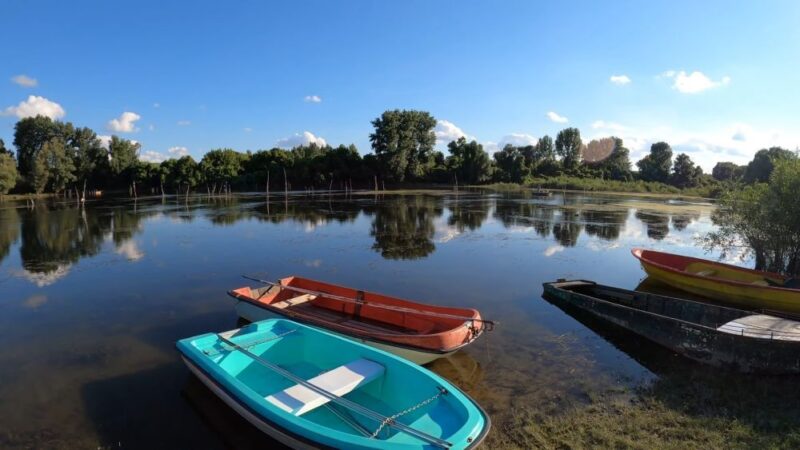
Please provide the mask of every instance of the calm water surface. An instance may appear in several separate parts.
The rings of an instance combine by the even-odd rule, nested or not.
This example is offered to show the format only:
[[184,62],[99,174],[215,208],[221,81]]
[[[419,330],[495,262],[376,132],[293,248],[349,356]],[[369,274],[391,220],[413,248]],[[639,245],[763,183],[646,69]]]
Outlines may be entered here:
[[180,362],[173,342],[187,336],[237,327],[237,318],[225,291],[248,283],[239,276],[247,274],[274,279],[293,274],[432,303],[480,308],[483,316],[501,322],[497,329],[449,359],[438,361],[430,367],[467,391],[493,416],[493,435],[507,433],[509,415],[523,407],[552,412],[601,392],[630,389],[658,378],[652,369],[672,357],[601,330],[589,321],[576,319],[541,299],[541,283],[559,278],[583,278],[635,289],[644,275],[629,249],[640,246],[702,256],[694,238],[712,229],[710,206],[624,196],[572,195],[538,199],[526,193],[430,192],[411,195],[351,195],[274,197],[268,203],[263,196],[96,202],[80,208],[71,203],[39,204],[31,210],[24,203],[0,202],[0,447],[81,448],[248,448],[272,444],[213,396]]

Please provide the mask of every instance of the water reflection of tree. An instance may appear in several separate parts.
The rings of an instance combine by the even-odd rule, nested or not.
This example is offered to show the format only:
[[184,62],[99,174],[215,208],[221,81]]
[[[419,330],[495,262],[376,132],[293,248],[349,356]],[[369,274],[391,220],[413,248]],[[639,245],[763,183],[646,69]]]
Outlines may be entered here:
[[59,267],[77,262],[81,258],[98,254],[108,235],[118,248],[130,240],[141,228],[141,221],[144,215],[125,208],[116,208],[111,210],[73,207],[39,205],[35,209],[24,211],[21,215],[21,239],[20,254],[23,268],[31,272],[40,273],[51,273],[57,271]]
[[699,219],[700,215],[696,213],[686,213],[682,214],[675,214],[671,216],[672,227],[677,231],[681,231],[685,229],[690,224],[694,221]]
[[493,216],[503,224],[506,228],[519,227],[532,227],[540,237],[549,237],[552,225],[554,221],[554,207],[528,202],[509,201],[503,200],[497,202]]
[[556,240],[564,247],[572,247],[576,244],[582,229],[582,225],[580,222],[580,212],[572,209],[563,209],[560,220],[553,224],[552,232]]
[[641,211],[637,211],[635,217],[641,221],[646,225],[648,237],[655,240],[663,240],[669,233],[669,224],[670,218],[666,215]]
[[593,236],[610,241],[618,240],[621,231],[624,227],[628,214],[627,210],[612,210],[608,211],[588,210],[583,210],[581,214],[585,222],[584,228],[587,234]]
[[426,257],[436,249],[432,239],[435,232],[434,219],[441,216],[443,212],[441,199],[429,196],[393,196],[364,211],[368,214],[374,215],[370,234],[376,239],[372,249],[380,252],[384,258],[393,259],[414,259]]
[[20,230],[20,219],[16,207],[6,207],[1,209],[0,210],[0,262],[2,262],[8,254],[11,246],[18,239]]
[[489,202],[482,198],[478,199],[462,201],[456,200],[448,205],[450,212],[448,219],[448,225],[455,227],[460,232],[467,230],[473,231],[479,229],[488,216]]

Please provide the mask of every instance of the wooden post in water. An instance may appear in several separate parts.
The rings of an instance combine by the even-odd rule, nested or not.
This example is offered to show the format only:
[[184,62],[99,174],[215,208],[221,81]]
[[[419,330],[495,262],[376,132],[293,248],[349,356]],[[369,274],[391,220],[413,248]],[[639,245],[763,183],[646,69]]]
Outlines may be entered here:
[[285,191],[285,195],[288,196],[288,181],[286,172],[285,167],[283,167],[284,179]]

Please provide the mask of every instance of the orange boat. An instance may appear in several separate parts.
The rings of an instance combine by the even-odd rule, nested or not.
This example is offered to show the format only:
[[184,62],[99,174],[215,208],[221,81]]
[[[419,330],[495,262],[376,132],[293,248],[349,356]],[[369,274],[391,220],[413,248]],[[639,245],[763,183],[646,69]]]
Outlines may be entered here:
[[637,248],[632,250],[632,254],[639,259],[648,276],[679,289],[730,304],[756,309],[795,313],[800,313],[800,290],[795,286],[797,280],[778,274],[754,270],[702,259]]
[[474,309],[433,306],[299,277],[289,276],[276,283],[260,280],[265,286],[256,288],[244,287],[229,292],[230,296],[237,300],[236,309],[239,316],[253,322],[276,317],[280,317],[323,328],[406,358],[419,364],[424,364],[453,353],[477,339],[492,322],[483,320],[478,311]]

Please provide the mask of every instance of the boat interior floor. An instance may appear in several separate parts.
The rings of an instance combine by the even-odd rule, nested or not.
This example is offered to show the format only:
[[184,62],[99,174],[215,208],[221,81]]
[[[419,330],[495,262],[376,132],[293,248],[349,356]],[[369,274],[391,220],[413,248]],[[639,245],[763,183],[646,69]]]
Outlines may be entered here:
[[302,316],[311,320],[329,322],[370,333],[393,334],[399,335],[418,334],[426,334],[427,330],[419,331],[384,322],[356,316],[351,314],[314,305],[313,301],[297,304],[286,308],[292,313]]

